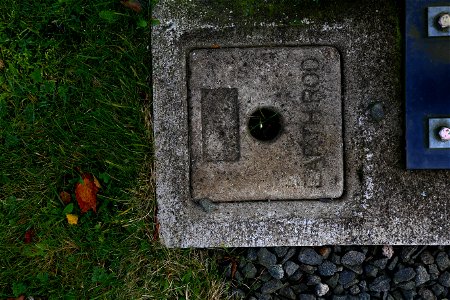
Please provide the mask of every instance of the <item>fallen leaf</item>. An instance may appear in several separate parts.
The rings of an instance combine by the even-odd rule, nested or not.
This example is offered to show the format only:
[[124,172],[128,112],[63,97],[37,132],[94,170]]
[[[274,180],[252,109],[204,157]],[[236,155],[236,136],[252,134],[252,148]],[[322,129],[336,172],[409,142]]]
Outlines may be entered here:
[[94,181],[94,183],[99,189],[102,188],[98,179],[94,176],[93,175]]
[[235,276],[237,269],[237,264],[236,260],[233,259],[231,263],[231,279],[234,279],[235,277]]
[[77,225],[78,221],[78,216],[73,214],[66,214],[66,216],[67,220],[70,225]]
[[66,204],[70,203],[71,201],[71,196],[68,192],[64,191],[60,192],[60,197],[63,203]]
[[75,190],[75,196],[82,213],[84,213],[91,209],[96,213],[97,198],[97,194],[99,187],[95,182],[95,178],[92,174],[86,173],[82,173],[81,177],[83,181],[82,183],[76,183]]
[[34,231],[30,229],[25,232],[24,243],[26,244],[30,244],[32,242],[34,235]]
[[158,223],[155,224],[155,229],[153,233],[153,241],[157,241],[159,238],[159,236],[160,224]]
[[142,11],[142,7],[141,3],[137,0],[124,0],[126,1],[121,1],[121,4],[128,8],[129,8],[138,13]]
[[222,47],[218,44],[214,44],[210,47],[214,49],[218,49]]

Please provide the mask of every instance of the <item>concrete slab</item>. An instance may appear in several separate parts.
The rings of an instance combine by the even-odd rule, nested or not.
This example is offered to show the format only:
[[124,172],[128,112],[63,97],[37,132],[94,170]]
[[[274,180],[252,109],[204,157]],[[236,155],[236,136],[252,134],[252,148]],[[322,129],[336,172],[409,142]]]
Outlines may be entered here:
[[[160,0],[154,10],[154,15],[161,23],[153,28],[152,39],[154,102],[154,126],[156,154],[156,188],[161,241],[169,247],[228,247],[342,244],[450,244],[450,225],[448,221],[449,171],[407,171],[405,166],[403,101],[401,87],[401,42],[397,12],[391,1],[320,1],[320,6],[305,5],[303,1],[248,1]],[[330,160],[330,167],[321,169],[325,174],[344,174],[327,191],[294,189],[280,184],[278,193],[268,182],[259,192],[256,184],[236,188],[225,182],[222,173],[256,181],[257,176],[226,170],[246,160],[246,156],[259,157],[250,145],[260,145],[245,130],[249,116],[263,106],[276,109],[286,131],[262,146],[269,148],[282,141],[287,144],[279,147],[265,165],[276,173],[271,179],[284,180],[278,165],[285,165],[287,174],[301,175],[305,169],[300,165],[296,174],[291,166],[276,162],[276,156],[288,156],[301,163],[302,155],[295,156],[293,144],[302,142],[304,137],[294,135],[289,127],[302,117],[295,113],[298,96],[290,102],[292,110],[281,110],[279,97],[274,91],[273,102],[264,102],[267,97],[256,98],[245,104],[241,97],[253,94],[244,90],[246,85],[264,95],[275,89],[263,86],[262,82],[274,82],[254,74],[247,79],[236,65],[245,60],[257,62],[260,53],[256,52],[245,59],[239,57],[256,49],[268,49],[276,59],[268,59],[269,64],[290,52],[282,49],[297,49],[299,58],[287,63],[296,65],[308,48],[314,58],[326,49],[333,49],[334,57],[325,66],[335,70],[340,68],[340,85],[334,71],[320,73],[329,78],[320,82],[332,98],[336,98],[334,109],[341,107],[341,112],[330,112],[331,107],[318,109],[337,123],[340,116],[343,125],[335,124],[336,137],[329,138],[336,145],[326,150],[339,152],[339,134],[343,140],[342,169],[337,156]],[[306,86],[294,81],[298,88],[294,90],[285,72],[277,72],[278,66],[273,68],[285,90],[298,93]],[[201,170],[209,171],[204,186],[199,181]],[[221,57],[227,61],[233,52],[237,59],[220,63]],[[203,56],[197,63],[192,54]],[[227,65],[233,70],[227,76]],[[221,98],[220,105],[213,100]]]
[[[341,80],[340,55],[335,47],[316,47],[231,48],[194,50],[189,55],[189,108],[192,198],[195,200],[205,198],[215,201],[227,202],[249,200],[283,200],[337,198],[343,194],[343,154],[341,100]],[[270,109],[281,118],[279,131],[269,140],[253,137],[252,131],[262,128],[270,119]],[[267,109],[267,120],[262,118],[250,127],[252,113]]]

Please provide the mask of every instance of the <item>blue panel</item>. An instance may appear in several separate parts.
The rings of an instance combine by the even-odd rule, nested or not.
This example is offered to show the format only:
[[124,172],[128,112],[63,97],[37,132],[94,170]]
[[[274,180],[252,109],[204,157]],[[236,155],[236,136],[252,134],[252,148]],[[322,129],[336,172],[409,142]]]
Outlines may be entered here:
[[406,135],[407,169],[450,169],[450,149],[430,149],[429,124],[429,119],[442,118],[450,118],[450,36],[428,36],[428,7],[445,6],[450,6],[450,2],[415,0],[406,0],[406,7],[405,45],[406,55],[405,73],[406,117]]

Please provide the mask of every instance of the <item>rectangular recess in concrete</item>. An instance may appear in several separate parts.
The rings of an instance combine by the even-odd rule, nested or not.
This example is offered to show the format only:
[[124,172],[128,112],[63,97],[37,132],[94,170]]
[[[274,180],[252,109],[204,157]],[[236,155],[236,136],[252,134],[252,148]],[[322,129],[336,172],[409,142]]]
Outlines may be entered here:
[[[216,201],[272,200],[339,198],[343,191],[343,160],[341,82],[340,56],[335,47],[312,47],[236,48],[214,49],[198,49],[191,52],[189,58],[189,92],[191,152],[191,175],[192,197],[197,200],[205,198]],[[252,114],[262,108],[269,108],[281,116],[281,130],[272,140],[262,141],[252,136],[249,123]]]
[[227,161],[236,161],[239,157],[239,124],[238,105],[237,101],[238,93],[237,89],[233,88],[217,88],[215,89],[201,89],[201,109],[202,143],[203,159],[208,162]]

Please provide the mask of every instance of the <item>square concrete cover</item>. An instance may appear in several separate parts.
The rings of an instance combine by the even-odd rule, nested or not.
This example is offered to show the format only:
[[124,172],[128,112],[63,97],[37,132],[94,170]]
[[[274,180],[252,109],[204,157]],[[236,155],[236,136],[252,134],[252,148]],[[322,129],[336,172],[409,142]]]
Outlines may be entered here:
[[[169,247],[235,247],[341,244],[450,244],[450,224],[448,217],[450,172],[443,170],[407,171],[405,164],[404,103],[401,85],[401,39],[395,2],[390,0],[334,1],[319,1],[311,10],[301,7],[305,1],[292,1],[292,7],[283,1],[251,1],[251,5],[257,5],[263,12],[242,9],[242,1],[162,0],[154,7],[153,16],[161,22],[152,29],[153,111],[156,166],[156,192],[161,241]],[[256,141],[247,130],[249,116],[263,106],[277,110],[283,123],[281,134],[271,142]],[[305,113],[301,94],[316,80],[314,76],[303,82],[306,73],[301,63],[306,57],[318,60],[321,69],[315,74],[319,77],[318,89],[323,95],[322,102],[313,107],[321,115]],[[320,155],[310,155],[315,159],[320,158],[322,164],[307,179],[307,160],[303,147],[308,141],[330,143],[319,146]],[[320,138],[309,140],[303,131],[306,126],[318,126],[317,133]],[[323,186],[308,187],[307,180],[314,186],[315,174],[322,174]],[[420,16],[427,17],[427,4],[424,0]],[[427,37],[426,27],[414,29]],[[265,183],[259,181],[263,176],[268,177]]]
[[[212,201],[272,200],[338,198],[343,193],[343,167],[340,62],[339,52],[333,47],[281,47],[277,48],[239,48],[194,50],[190,54],[189,69],[191,160],[191,174],[192,196],[194,200],[207,198]],[[262,109],[271,110],[280,115],[281,131],[268,141],[253,137],[251,131],[256,129],[249,124],[252,113],[257,113]]]

